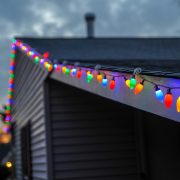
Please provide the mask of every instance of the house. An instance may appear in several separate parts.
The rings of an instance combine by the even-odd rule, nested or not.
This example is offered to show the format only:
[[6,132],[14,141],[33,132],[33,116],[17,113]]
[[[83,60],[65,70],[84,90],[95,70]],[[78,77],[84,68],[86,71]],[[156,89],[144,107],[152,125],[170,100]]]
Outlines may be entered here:
[[[6,118],[15,122],[16,166],[16,179],[51,180],[133,180],[137,179],[146,180],[157,180],[161,179],[180,180],[180,155],[180,122],[179,103],[178,99],[180,94],[180,59],[180,38],[94,38],[89,38],[17,38],[13,40],[12,49],[11,74],[16,75],[10,78],[10,94],[8,102],[10,106]],[[134,79],[141,84],[141,91],[134,93],[133,85]],[[164,92],[164,103],[160,102]],[[99,74],[98,82],[96,79]],[[172,96],[173,100],[171,105]]]

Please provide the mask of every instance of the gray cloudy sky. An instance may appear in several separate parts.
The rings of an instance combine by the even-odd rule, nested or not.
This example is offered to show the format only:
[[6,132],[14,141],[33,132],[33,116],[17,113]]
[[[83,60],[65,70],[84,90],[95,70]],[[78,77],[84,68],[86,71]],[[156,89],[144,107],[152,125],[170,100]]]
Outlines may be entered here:
[[1,0],[0,5],[0,83],[0,103],[5,103],[7,94],[8,82],[8,72],[10,52],[10,39],[14,36],[43,36],[47,37],[60,36],[85,36],[85,24],[82,16],[87,12],[93,12],[97,15],[96,28],[96,36],[165,36],[180,36],[180,4],[178,0],[51,0],[47,1],[43,0]]

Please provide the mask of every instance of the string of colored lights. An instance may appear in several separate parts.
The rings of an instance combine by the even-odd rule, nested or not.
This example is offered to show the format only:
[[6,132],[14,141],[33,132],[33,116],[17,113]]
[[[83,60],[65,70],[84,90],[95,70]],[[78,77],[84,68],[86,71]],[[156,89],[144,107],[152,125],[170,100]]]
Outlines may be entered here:
[[12,99],[14,87],[14,75],[15,63],[16,47],[15,43],[13,41],[12,43],[11,58],[10,65],[9,76],[9,80],[8,95],[8,100],[6,106],[6,114],[5,118],[3,131],[5,132],[5,133],[9,131],[11,126],[11,107],[13,99]]
[[[32,48],[28,45],[23,43],[19,40],[13,39],[12,42],[11,60],[10,65],[10,75],[9,80],[8,97],[8,101],[6,105],[6,115],[4,125],[4,132],[8,132],[11,126],[11,107],[13,103],[14,78],[15,62],[15,58],[17,50],[18,49],[25,53],[30,59],[34,61],[35,64],[38,64],[49,72],[51,72],[54,70],[59,73],[62,73],[73,78],[81,79],[83,72],[81,71],[86,71],[86,79],[87,83],[91,83],[91,82],[95,77],[98,83],[105,87],[109,86],[110,90],[114,90],[116,87],[116,77],[122,77],[124,80],[126,85],[129,89],[134,90],[134,94],[137,95],[143,91],[145,82],[149,83],[154,85],[155,95],[160,102],[165,104],[166,108],[171,108],[173,101],[173,94],[171,90],[180,89],[180,87],[171,87],[156,83],[145,78],[141,75],[139,69],[133,73],[130,79],[126,77],[125,73],[129,73],[128,70],[125,72],[120,69],[116,69],[116,76],[113,72],[113,69],[108,66],[101,68],[101,66],[96,65],[96,67],[92,69],[92,65],[86,64],[81,65],[81,67],[79,63],[73,64],[75,65],[65,63],[59,64],[56,63],[52,64],[52,61],[49,60],[49,54],[50,53],[46,52],[42,55],[37,52]],[[180,112],[180,95],[176,101],[177,112]],[[168,93],[164,94],[161,88],[166,88]],[[137,76],[141,78],[141,82],[137,83]],[[111,80],[108,80],[107,76],[111,77]],[[117,76],[117,72],[119,73]]]
[[17,49],[19,49],[25,53],[30,59],[34,61],[35,64],[39,64],[43,67],[49,72],[50,72],[53,70],[53,66],[51,62],[48,58],[49,58],[49,54],[50,53],[46,52],[42,55],[37,52],[29,46],[21,42],[20,40],[12,39],[12,46],[11,55],[10,68],[9,75],[10,73],[9,81],[8,94],[8,98],[6,106],[6,114],[5,118],[3,131],[6,132],[7,132],[10,130],[11,126],[11,119],[12,121],[11,114],[11,107],[13,103],[13,99],[14,83],[14,78],[15,62],[15,58],[17,51]]
[[[156,83],[145,78],[141,75],[139,73],[134,72],[131,78],[129,79],[127,78],[125,74],[120,72],[121,73],[115,75],[112,73],[108,72],[105,73],[104,69],[102,70],[94,68],[94,69],[86,67],[78,67],[74,66],[71,64],[65,64],[61,63],[63,64],[54,64],[54,68],[57,72],[61,72],[67,76],[71,75],[71,77],[77,77],[79,80],[82,76],[82,70],[86,71],[86,77],[87,83],[90,83],[95,76],[98,82],[98,83],[102,84],[103,87],[107,87],[109,83],[109,89],[114,90],[116,86],[116,77],[122,77],[125,81],[126,86],[130,89],[134,90],[134,94],[137,95],[143,91],[144,87],[144,83],[147,82],[153,85],[154,85],[156,99],[165,104],[166,108],[170,109],[173,103],[173,97],[172,90],[179,89],[180,89],[180,87],[171,87]],[[180,96],[179,96],[176,101],[176,106],[177,112],[180,112]],[[167,89],[167,93],[164,95],[163,91],[161,89],[162,87]],[[137,75],[140,79],[141,77],[141,82],[137,83],[136,77]],[[111,76],[111,80],[107,80],[107,76]],[[97,72],[95,73],[92,72]]]

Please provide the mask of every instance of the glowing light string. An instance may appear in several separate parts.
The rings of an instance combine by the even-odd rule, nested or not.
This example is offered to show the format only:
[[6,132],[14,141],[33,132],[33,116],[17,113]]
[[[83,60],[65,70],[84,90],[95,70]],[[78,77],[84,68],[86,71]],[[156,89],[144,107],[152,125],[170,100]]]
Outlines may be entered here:
[[[8,94],[8,101],[6,105],[6,115],[4,125],[4,132],[8,132],[11,126],[11,107],[13,103],[14,78],[15,60],[16,53],[17,49],[18,49],[25,53],[35,64],[39,64],[43,68],[45,68],[48,72],[52,72],[54,70],[59,73],[61,73],[69,77],[81,79],[84,70],[86,74],[86,82],[90,84],[95,77],[97,82],[104,87],[109,87],[113,91],[116,87],[117,81],[116,77],[122,77],[125,83],[130,90],[133,90],[135,95],[139,94],[143,91],[145,83],[149,83],[154,85],[155,90],[155,97],[169,109],[172,105],[174,101],[172,90],[180,89],[180,87],[171,87],[151,81],[141,75],[142,71],[141,68],[136,68],[132,73],[132,69],[122,68],[117,68],[110,66],[106,66],[96,65],[94,68],[94,65],[86,63],[85,64],[75,63],[76,64],[69,63],[69,64],[65,61],[62,63],[53,63],[49,59],[49,52],[45,52],[43,55],[38,53],[32,48],[28,45],[24,43],[19,40],[13,39],[12,42],[11,60],[10,65],[10,72]],[[176,106],[177,112],[180,112],[180,95],[176,101]],[[129,74],[133,74],[129,80],[124,73]],[[167,89],[167,93],[164,95],[161,88]],[[141,80],[141,82],[137,83],[137,75]],[[110,80],[107,79],[107,76],[112,78]],[[164,73],[157,72],[161,75]]]
[[[12,44],[11,57],[9,74],[9,81],[8,94],[8,98],[6,106],[6,112],[4,124],[3,130],[4,132],[8,132],[10,130],[11,126],[12,117],[11,116],[11,109],[13,102],[14,81],[15,60],[17,49],[19,49],[27,55],[35,64],[39,64],[49,72],[50,72],[53,70],[53,66],[51,62],[48,58],[50,53],[46,52],[42,55],[37,52],[34,50],[29,46],[21,42],[20,40],[12,39]],[[59,65],[58,68],[60,69]]]
[[[129,80],[124,73],[115,71],[117,72],[114,73],[108,71],[108,72],[103,71],[106,69],[101,70],[101,69],[96,67],[98,65],[96,65],[94,69],[93,69],[91,64],[89,68],[88,65],[79,67],[78,68],[81,69],[81,72],[85,70],[86,74],[87,82],[90,83],[95,76],[96,78],[98,83],[101,83],[103,87],[107,87],[108,83],[111,90],[114,90],[116,86],[116,82],[115,78],[117,77],[121,77],[124,79],[125,83],[130,90],[134,90],[134,94],[137,95],[143,91],[145,82],[154,85],[155,89],[155,96],[160,102],[165,104],[165,107],[169,109],[172,105],[173,101],[173,95],[171,91],[171,90],[180,89],[180,87],[172,87],[166,86],[162,84],[156,83],[145,78],[141,75],[140,76],[141,70],[141,68],[135,68],[133,74]],[[77,67],[74,66],[71,64],[69,64],[68,65],[66,61],[66,65],[62,66],[65,68],[72,68],[74,72],[75,70],[77,71]],[[177,112],[180,112],[180,96],[179,96],[176,102],[176,106]],[[167,89],[167,93],[164,95],[161,89],[162,88],[163,88]],[[141,82],[137,84],[136,76],[138,76],[141,80]],[[112,77],[110,81],[107,78],[107,76]],[[95,72],[97,73],[92,73]]]

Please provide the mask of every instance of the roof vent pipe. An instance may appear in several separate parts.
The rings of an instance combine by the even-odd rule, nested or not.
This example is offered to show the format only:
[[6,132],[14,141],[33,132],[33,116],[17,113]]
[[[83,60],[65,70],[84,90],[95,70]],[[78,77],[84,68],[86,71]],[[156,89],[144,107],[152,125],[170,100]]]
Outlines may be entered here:
[[87,37],[90,38],[94,38],[94,25],[95,15],[92,13],[87,13],[85,16],[86,23],[87,27]]

